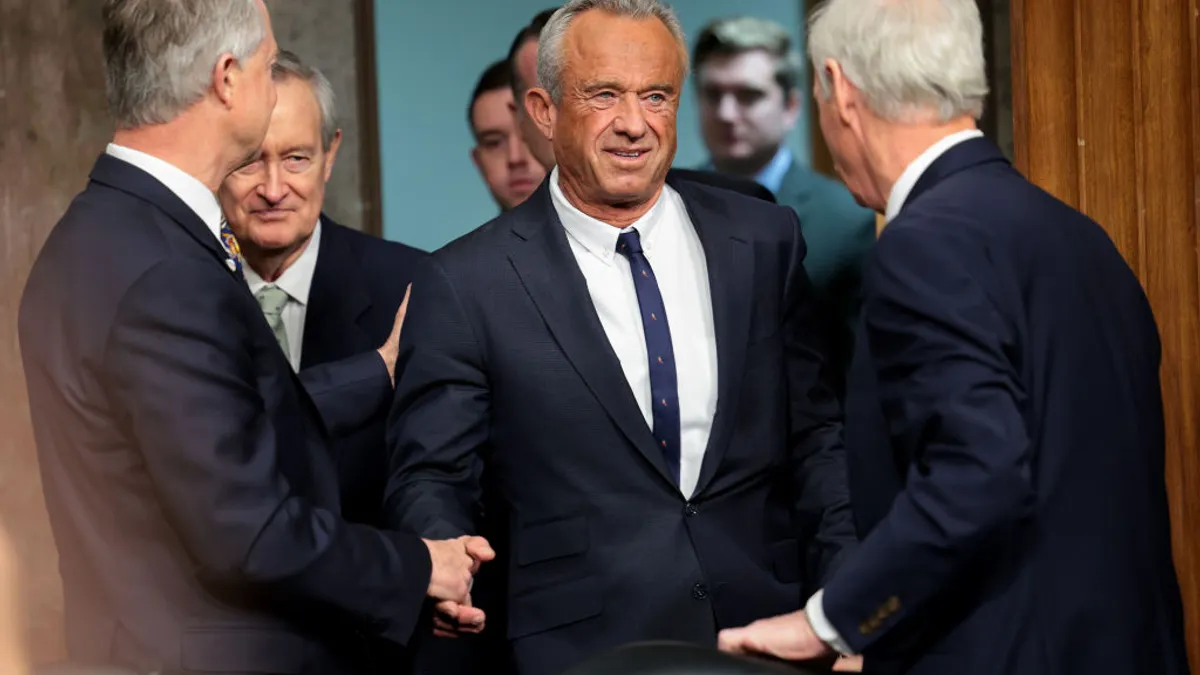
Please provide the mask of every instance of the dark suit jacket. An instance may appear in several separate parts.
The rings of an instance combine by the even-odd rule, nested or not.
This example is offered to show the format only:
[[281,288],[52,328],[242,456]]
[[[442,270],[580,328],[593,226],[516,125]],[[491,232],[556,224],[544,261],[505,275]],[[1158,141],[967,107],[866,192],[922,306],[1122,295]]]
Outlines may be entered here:
[[825,589],[825,612],[854,649],[865,651],[868,667],[883,673],[1032,675],[1186,673],[1180,601],[1172,560],[1164,479],[1163,425],[1158,374],[1160,350],[1154,318],[1139,283],[1100,226],[1029,183],[1013,169],[989,140],[973,139],[951,148],[922,175],[899,215],[887,226],[866,266],[864,327],[851,373],[846,425],[854,509],[864,542]]
[[671,478],[606,337],[552,204],[547,181],[527,202],[433,254],[415,283],[402,343],[395,407],[388,426],[392,466],[387,506],[393,525],[444,538],[476,530],[472,506],[478,495],[476,462],[501,508],[488,516],[502,523],[503,562],[507,567],[507,634],[521,675],[554,675],[598,650],[635,640],[662,638],[714,644],[717,629],[796,609],[854,541],[844,481],[838,406],[819,380],[822,358],[808,346],[811,302],[803,265],[805,245],[793,212],[759,200],[686,181],[675,181],[705,250],[711,283],[718,356],[719,402],[696,493],[686,502]]
[[331,445],[340,480],[343,516],[350,521],[371,524],[381,524],[381,510],[387,471],[384,431],[392,397],[393,385],[375,352],[391,334],[395,317],[416,266],[425,253],[417,249],[352,230],[322,215],[321,235],[305,319],[301,360],[301,376],[308,384],[311,374],[321,369],[366,354],[378,361],[377,391],[368,390],[356,396],[341,387],[328,398],[358,414],[357,423],[334,434]]
[[826,332],[827,348],[835,390],[840,394],[844,391],[844,377],[849,365],[861,309],[862,263],[875,241],[875,212],[857,205],[844,185],[794,161],[783,178],[776,198],[777,202],[796,210],[809,251],[805,265],[818,300],[822,303]]
[[430,576],[429,554],[419,538],[344,523],[338,515],[338,490],[320,417],[278,347],[244,281],[229,270],[222,246],[199,217],[157,180],[133,166],[106,155],[97,161],[89,184],[52,231],[32,270],[20,310],[20,337],[46,499],[61,558],[68,650],[75,660],[131,667],[138,670],[302,673],[359,672],[361,645],[368,633],[404,643],[412,632]]
[[767,188],[755,181],[720,173],[714,171],[673,168],[668,171],[668,181],[685,180],[733,191],[773,203],[777,201],[775,195]]

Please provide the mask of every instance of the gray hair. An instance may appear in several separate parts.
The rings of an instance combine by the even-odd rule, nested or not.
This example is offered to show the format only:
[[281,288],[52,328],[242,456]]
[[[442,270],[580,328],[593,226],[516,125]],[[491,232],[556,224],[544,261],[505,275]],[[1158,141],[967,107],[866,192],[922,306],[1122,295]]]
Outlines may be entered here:
[[273,68],[273,79],[277,82],[295,79],[305,83],[310,87],[317,101],[321,119],[321,139],[324,150],[328,151],[338,131],[335,96],[331,84],[321,71],[304,63],[297,55],[290,51],[280,50]]
[[801,55],[792,48],[792,38],[788,31],[775,22],[750,16],[743,16],[716,20],[704,27],[698,36],[692,57],[693,64],[698,73],[705,61],[716,55],[732,55],[761,50],[773,57],[776,62],[775,79],[785,93],[789,95],[798,89],[803,77],[803,61]]
[[552,15],[540,34],[537,57],[538,83],[548,91],[553,102],[560,103],[562,93],[562,73],[564,66],[563,40],[571,22],[579,15],[589,10],[597,10],[618,16],[639,19],[657,18],[666,26],[679,45],[686,73],[688,62],[686,36],[672,8],[660,0],[570,0]]
[[131,128],[168,122],[202,99],[211,85],[212,72],[221,55],[229,53],[240,62],[245,62],[259,47],[266,35],[267,27],[255,0],[106,0],[102,10],[104,51],[108,102],[119,128]]
[[863,93],[870,108],[885,119],[898,122],[909,121],[922,113],[935,112],[941,123],[968,114],[977,119],[982,115],[984,100],[988,92],[981,17],[975,0],[828,0],[811,13],[808,46],[822,97],[830,96],[831,86],[823,64],[830,58],[838,63],[849,80]]

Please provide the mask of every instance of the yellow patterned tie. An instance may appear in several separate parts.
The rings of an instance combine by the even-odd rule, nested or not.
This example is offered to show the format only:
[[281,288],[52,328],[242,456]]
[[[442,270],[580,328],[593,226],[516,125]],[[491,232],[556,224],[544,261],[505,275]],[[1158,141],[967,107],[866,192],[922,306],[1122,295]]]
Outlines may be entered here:
[[222,219],[220,230],[220,238],[224,248],[229,256],[228,260],[232,263],[231,268],[240,276],[242,276],[243,260],[237,240],[233,232],[225,219]]

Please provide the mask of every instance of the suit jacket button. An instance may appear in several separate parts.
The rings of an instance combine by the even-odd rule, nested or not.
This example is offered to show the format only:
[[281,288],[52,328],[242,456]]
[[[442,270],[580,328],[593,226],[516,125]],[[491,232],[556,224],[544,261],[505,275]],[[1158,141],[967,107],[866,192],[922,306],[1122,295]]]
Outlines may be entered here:
[[690,517],[698,515],[699,511],[697,507],[690,502],[686,504],[684,512],[686,516]]
[[693,598],[700,600],[704,600],[708,598],[708,590],[704,583],[696,583],[693,588],[692,593]]

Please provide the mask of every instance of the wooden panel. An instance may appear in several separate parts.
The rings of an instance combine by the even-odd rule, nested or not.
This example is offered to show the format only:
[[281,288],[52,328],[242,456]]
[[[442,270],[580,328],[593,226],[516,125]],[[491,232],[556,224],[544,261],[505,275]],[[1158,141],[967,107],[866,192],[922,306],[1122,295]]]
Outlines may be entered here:
[[57,571],[57,558],[45,510],[30,426],[16,330],[18,303],[30,266],[48,233],[76,192],[83,188],[90,166],[111,133],[104,95],[98,9],[92,4],[83,12],[73,0],[0,0],[0,133],[0,218],[0,511],[17,553],[26,612],[23,623],[35,662],[52,661],[63,657],[61,586]]
[[[377,146],[378,142],[375,105],[364,96],[364,86],[374,87],[373,24],[363,30],[362,21],[372,21],[371,0],[276,0],[268,2],[277,39],[281,47],[295,52],[304,60],[322,71],[329,80],[336,96],[339,125],[344,132],[336,166],[326,189],[324,211],[343,225],[368,232],[378,232],[378,201],[375,196],[379,176]],[[371,74],[363,73],[363,57],[371,58]],[[358,38],[364,34],[370,38],[369,50],[362,48]]]
[[362,205],[361,231],[382,237],[381,167],[380,163],[376,52],[375,33],[374,0],[355,0],[355,39],[357,58],[358,107],[360,142],[359,174]]
[[1167,439],[1166,478],[1170,501],[1175,559],[1188,622],[1187,631],[1192,671],[1200,672],[1200,501],[1200,71],[1197,47],[1197,0],[1014,0],[1012,7],[1015,153],[1018,167],[1034,181],[1090,215],[1105,227],[1141,280],[1155,312],[1163,344],[1162,382]]

